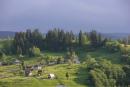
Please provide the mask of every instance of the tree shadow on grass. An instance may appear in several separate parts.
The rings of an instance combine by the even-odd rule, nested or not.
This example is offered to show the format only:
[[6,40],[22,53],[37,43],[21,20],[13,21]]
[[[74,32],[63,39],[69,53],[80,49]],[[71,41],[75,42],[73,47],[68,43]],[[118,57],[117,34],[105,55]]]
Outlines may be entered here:
[[90,77],[89,72],[86,67],[80,67],[77,72],[78,73],[75,73],[77,77],[77,78],[74,79],[75,82],[86,87],[94,87],[91,83],[90,79],[89,75]]
[[82,67],[78,69],[77,73],[75,73],[77,77],[78,78],[74,78],[74,81],[79,84],[83,85],[87,87],[87,70],[83,67]]

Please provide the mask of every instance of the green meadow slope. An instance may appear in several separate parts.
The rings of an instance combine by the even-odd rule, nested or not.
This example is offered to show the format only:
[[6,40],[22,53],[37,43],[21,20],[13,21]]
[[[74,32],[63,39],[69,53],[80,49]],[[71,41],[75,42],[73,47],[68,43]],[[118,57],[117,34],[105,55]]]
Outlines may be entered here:
[[[19,74],[20,69],[18,65],[2,66],[0,66],[0,78],[1,76],[0,83],[0,87],[55,87],[59,84],[63,84],[67,86],[68,87],[88,87],[88,85],[86,83],[87,78],[88,74],[88,72],[86,70],[85,65],[81,63],[82,64],[74,64],[70,66],[71,65],[65,64],[61,64],[49,66],[44,67],[43,70],[44,71],[46,71],[41,75],[43,76],[37,77],[28,77],[20,76]],[[96,59],[104,58],[109,60],[113,62],[111,63],[121,64],[120,57],[119,53],[117,52],[113,53],[109,53],[107,50],[103,49],[97,49],[96,51],[90,52],[80,51],[78,56],[79,56],[81,62],[84,62],[85,60],[85,56],[88,55],[89,55]],[[25,63],[28,64],[37,64],[37,58],[33,57],[35,58],[26,58]],[[52,55],[50,56],[63,55],[64,57],[65,53],[64,52],[60,53],[52,52],[44,52],[45,55]],[[54,73],[57,77],[57,79],[51,80],[46,78],[49,73]],[[69,72],[70,77],[69,80],[66,79],[65,74],[67,72]],[[35,74],[38,72],[34,71],[33,74]],[[3,79],[2,77],[3,75]]]

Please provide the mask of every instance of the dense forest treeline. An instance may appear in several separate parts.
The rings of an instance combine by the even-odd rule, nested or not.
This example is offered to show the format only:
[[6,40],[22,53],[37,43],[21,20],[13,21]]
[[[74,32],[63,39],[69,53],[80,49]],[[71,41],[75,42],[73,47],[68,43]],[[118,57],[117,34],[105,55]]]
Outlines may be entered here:
[[68,32],[63,31],[65,30],[56,29],[50,30],[45,34],[42,33],[37,29],[33,31],[32,31],[28,29],[26,32],[17,32],[15,35],[14,39],[10,45],[12,45],[10,49],[8,49],[8,53],[17,54],[24,54],[22,55],[30,54],[34,47],[39,49],[41,51],[47,50],[52,51],[66,51],[68,49],[72,49],[85,48],[86,46],[90,46],[94,48],[97,47],[103,46],[105,44],[106,40],[107,39],[102,38],[101,34],[96,32],[95,30],[92,31],[88,33],[88,32],[83,33],[81,30],[78,35],[73,33],[72,31]]
[[[31,29],[27,29],[26,32],[16,32],[13,40],[9,41],[6,42],[2,51],[3,52],[7,54],[17,54],[28,55],[32,55],[33,50],[38,50],[42,51],[46,50],[51,51],[61,51],[76,50],[81,49],[88,50],[92,50],[96,48],[102,47],[106,45],[115,45],[116,48],[116,46],[117,44],[122,43],[126,45],[130,43],[130,37],[122,39],[123,40],[111,40],[111,38],[104,38],[101,33],[96,32],[98,31],[93,30],[89,32],[83,32],[80,30],[81,31],[77,34],[76,34],[71,31],[70,32],[59,29],[57,29],[49,30],[46,34],[41,33],[38,29],[31,31]],[[113,49],[114,50],[116,49],[113,47],[111,46],[107,48],[111,50]],[[105,43],[108,42],[107,44]]]
[[41,33],[38,29],[36,29],[33,31],[32,31],[29,29],[25,31],[27,32],[16,32],[15,36],[13,40],[10,40],[4,41],[3,49],[0,50],[0,55],[2,56],[3,54],[10,55],[25,55],[30,57],[35,56],[36,56],[40,55],[43,50],[43,52],[47,50],[50,51],[58,52],[65,51],[65,52],[72,51],[81,51],[81,50],[86,52],[91,51],[93,51],[97,49],[98,48],[104,48],[108,50],[108,51],[113,53],[114,52],[120,52],[120,54],[122,58],[122,62],[126,62],[126,63],[130,64],[130,46],[129,48],[130,37],[120,40],[112,40],[109,38],[105,38],[99,33],[96,32],[98,31],[93,30],[90,32],[83,32],[81,31],[77,34],[73,33],[72,31],[68,32],[69,31],[65,32],[64,30],[56,29],[50,30],[45,34]]

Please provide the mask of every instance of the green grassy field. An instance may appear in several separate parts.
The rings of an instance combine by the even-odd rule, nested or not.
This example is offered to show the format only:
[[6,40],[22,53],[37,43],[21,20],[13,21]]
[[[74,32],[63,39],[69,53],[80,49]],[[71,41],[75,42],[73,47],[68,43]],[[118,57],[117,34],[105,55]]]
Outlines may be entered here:
[[[27,77],[21,76],[17,73],[12,73],[12,71],[15,72],[19,71],[19,66],[17,65],[4,66],[0,66],[0,76],[6,76],[2,78],[0,80],[0,87],[55,87],[59,84],[63,84],[67,86],[68,87],[88,87],[86,83],[86,79],[88,75],[88,72],[86,70],[84,65],[82,64],[74,64],[71,66],[70,66],[67,64],[57,64],[59,65],[47,66],[43,68],[43,71],[46,71],[41,75],[43,76],[37,77]],[[96,51],[90,52],[80,51],[78,55],[82,63],[85,59],[85,56],[88,55],[89,55],[96,59],[104,58],[109,60],[113,62],[111,63],[121,64],[120,57],[119,53],[118,52],[114,53],[111,53],[104,49],[97,49]],[[65,54],[64,52],[60,53],[56,52],[46,52],[45,50],[44,55],[59,56],[64,56]],[[37,64],[37,58],[35,57],[33,58],[26,58],[25,63],[28,64]],[[47,75],[50,73],[54,73],[58,78],[53,80],[47,79]],[[65,74],[67,72],[69,72],[70,76],[69,80],[66,79]],[[36,71],[34,71],[33,74],[36,74]]]
[[[14,65],[12,66],[8,66],[0,67],[0,70],[1,74],[5,75],[6,77],[7,75],[9,76],[3,79],[0,79],[0,87],[55,87],[59,84],[63,84],[67,86],[68,87],[87,87],[87,84],[85,84],[85,80],[87,76],[87,72],[84,70],[81,71],[83,72],[79,72],[79,71],[82,66],[77,64],[72,65],[71,67],[66,64],[58,64],[60,65],[48,66],[43,69],[43,70],[47,71],[41,75],[43,76],[41,76],[36,78],[34,77],[28,77],[18,76],[13,74],[9,74],[9,70],[11,70],[13,68],[18,69],[19,67]],[[48,72],[49,73],[54,73],[58,78],[53,80],[47,79]],[[70,77],[69,80],[66,79],[65,74],[67,72],[69,72]],[[32,73],[35,74],[35,73],[36,72]],[[80,73],[77,73],[78,72]]]

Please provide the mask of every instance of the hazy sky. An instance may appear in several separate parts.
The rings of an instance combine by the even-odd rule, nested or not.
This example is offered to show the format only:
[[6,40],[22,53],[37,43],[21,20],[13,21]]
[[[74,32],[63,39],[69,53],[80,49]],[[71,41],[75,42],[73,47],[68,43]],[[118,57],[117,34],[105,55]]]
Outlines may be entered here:
[[61,28],[65,30],[70,30],[77,31],[81,30],[85,31],[89,31],[93,29],[97,30],[100,32],[123,32],[130,33],[130,0],[0,0],[0,30],[7,31],[22,31],[28,29],[33,29],[38,28],[40,31],[45,32],[49,29],[56,28]]

